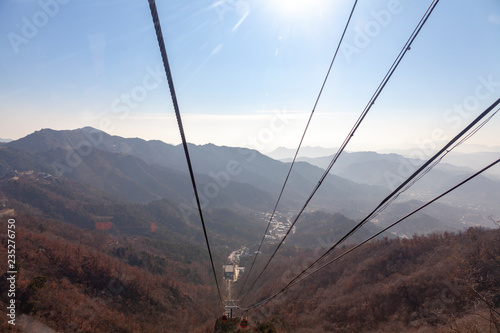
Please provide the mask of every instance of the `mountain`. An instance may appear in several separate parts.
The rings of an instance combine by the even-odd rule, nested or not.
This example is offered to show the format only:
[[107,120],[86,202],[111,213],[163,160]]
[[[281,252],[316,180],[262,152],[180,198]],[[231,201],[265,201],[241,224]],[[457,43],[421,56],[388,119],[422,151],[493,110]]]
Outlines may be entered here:
[[[219,147],[210,144],[199,146],[192,150],[193,163],[200,166],[196,168],[198,172],[213,175],[226,169],[232,163],[241,167],[241,172],[233,176],[235,181],[251,184],[270,193],[277,198],[291,164],[274,160],[253,150],[243,148]],[[325,181],[312,202],[312,207],[316,209],[324,209],[350,215],[358,215],[364,205],[373,204],[374,198],[382,192],[381,188],[353,182],[331,174]],[[297,209],[297,202],[303,202],[308,197],[323,173],[322,169],[307,163],[297,163],[294,167],[290,176],[283,195],[282,207]]]
[[[437,202],[411,217],[391,230],[394,234],[408,236],[415,234],[427,233],[447,230],[451,231],[479,225],[487,227],[494,227],[488,216],[500,216],[500,209],[497,199],[500,195],[500,182],[491,173],[478,176],[472,181],[443,197]],[[388,191],[397,187],[407,177],[423,164],[422,160],[410,159],[398,154],[381,154],[374,152],[346,152],[341,155],[331,172],[336,175],[354,182],[379,186],[384,188]],[[483,167],[493,159],[498,157],[498,153],[485,153],[480,156],[470,156],[471,160],[477,157],[475,169],[446,163],[440,163],[408,190],[400,195],[399,200],[394,203],[375,220],[383,227],[393,222],[462,181],[472,174],[476,170]],[[316,158],[302,158],[298,159],[323,168],[330,163],[332,156],[327,156]],[[461,154],[449,154],[446,158],[447,163],[453,156],[460,158]]]
[[[463,144],[454,149],[453,153],[446,155],[445,162],[454,166],[472,170],[478,170],[496,159],[500,156],[500,146],[491,146],[468,144]],[[396,153],[406,158],[414,154],[416,150],[391,150],[392,153]],[[485,172],[486,175],[500,179],[500,168],[496,167]],[[434,152],[426,152],[429,157]],[[386,151],[382,151],[378,153],[386,153]]]
[[[203,244],[204,241],[198,215],[185,216],[179,204],[165,199],[144,204],[126,203],[118,200],[108,194],[86,184],[66,178],[59,178],[42,173],[28,171],[4,176],[0,181],[0,202],[19,212],[27,212],[55,220],[75,225],[79,227],[92,230],[104,227],[112,234],[139,235],[145,236],[175,243],[188,243],[192,242]],[[204,211],[206,221],[213,233],[212,236],[219,246],[231,246],[236,247],[249,242],[258,242],[260,232],[264,227],[264,221],[255,218],[251,215],[226,209],[208,209]]]
[[[197,215],[182,146],[174,146],[158,141],[147,141],[137,138],[120,138],[86,126],[82,129],[63,131],[45,129],[31,134],[24,138],[5,144],[0,151],[0,176],[6,172],[17,170],[39,170],[56,175],[61,175],[92,186],[126,202],[146,203],[164,199],[177,203],[185,216],[192,217]],[[189,149],[203,208],[267,212],[271,211],[290,167],[290,163],[275,160],[254,150],[208,144],[200,146],[189,144]],[[308,210],[323,210],[332,213],[340,213],[356,220],[365,216],[393,189],[422,164],[422,160],[406,158],[397,154],[380,154],[373,152],[346,152],[341,155],[331,173],[325,180],[308,206]],[[400,232],[406,234],[412,234],[420,231],[451,230],[477,224],[490,225],[486,217],[500,215],[497,199],[500,194],[500,182],[491,178],[480,176],[462,188],[441,199],[443,214],[436,210],[422,218],[418,215],[411,218],[421,220],[410,225],[417,226]],[[323,168],[331,161],[331,155],[317,158],[302,157],[295,164],[282,197],[278,211],[296,213],[311,193],[323,173]],[[401,195],[398,202],[416,200],[420,202],[431,199],[467,177],[472,172],[469,168],[442,162],[409,190]],[[460,223],[462,216],[469,216],[465,224]],[[458,218],[454,211],[457,207],[461,214]]]
[[18,140],[8,143],[8,147],[26,150],[32,152],[45,152],[59,148],[68,151],[75,151],[76,155],[83,157],[91,154],[93,150],[97,149],[105,152],[131,155],[137,157],[150,164],[154,164],[173,168],[186,170],[186,164],[184,160],[184,153],[180,146],[174,146],[157,140],[147,141],[137,138],[124,138],[117,136],[112,136],[102,131],[89,127],[85,127],[80,129],[58,131],[50,129],[43,129]]
[[[498,149],[494,151],[481,152],[469,153],[462,153],[452,154],[448,157],[446,159],[448,162],[454,165],[466,167],[474,170],[478,170],[484,167],[486,164],[491,162],[500,157],[500,147],[497,147]],[[500,168],[496,167],[490,170],[485,174],[489,175],[493,175],[499,179],[500,179]]]
[[[380,186],[392,191],[425,162],[418,159],[410,159],[397,154],[381,154],[374,152],[347,152],[342,154],[332,169],[331,173],[357,183]],[[401,197],[407,200],[429,200],[447,190],[463,180],[493,160],[498,157],[498,153],[484,153],[481,158],[477,157],[476,165],[474,169],[462,166],[458,166],[448,163],[440,163],[418,181],[405,193]],[[461,188],[444,197],[439,201],[454,207],[468,207],[474,210],[482,210],[486,214],[500,215],[497,198],[500,194],[500,181],[495,178],[485,174],[478,177]],[[330,163],[332,155],[318,158],[300,158],[300,160],[324,168]],[[457,154],[450,154],[446,157],[446,161],[452,160],[452,156],[461,156]]]
[[[86,146],[89,150],[84,153],[77,148],[85,146],[74,142],[89,142],[82,131],[61,131],[43,130],[20,140],[10,143],[0,151],[0,177],[8,171],[19,170],[39,170],[58,176],[64,176],[93,186],[123,200],[134,202],[144,203],[165,198],[192,206],[194,196],[188,175],[184,172],[154,164],[150,164],[139,158],[123,153],[115,153],[101,150],[92,146]],[[212,208],[223,207],[262,209],[268,207],[270,199],[269,195],[249,184],[240,184],[236,182],[231,182],[214,198],[203,196],[204,202]],[[204,185],[212,183],[212,178],[206,175],[198,175],[197,179],[203,191]],[[113,144],[120,143],[115,140]]]
[[6,139],[0,138],[0,143],[7,143],[12,141],[14,141],[10,139]]
[[[428,234],[446,231],[458,231],[469,227],[478,226],[482,226],[495,227],[486,217],[483,212],[474,211],[464,207],[453,206],[440,202],[436,202],[401,222],[388,231],[398,236],[408,238],[414,235]],[[376,226],[383,228],[397,221],[402,217],[422,206],[424,202],[416,200],[410,200],[405,202],[397,202],[391,205],[373,220]]]
[[[19,326],[25,331],[58,330],[182,332],[213,332],[215,318],[221,314],[198,212],[194,209],[190,179],[183,167],[183,148],[154,141],[121,138],[87,128],[72,131],[42,130],[23,139],[0,145],[0,216],[16,219],[17,254],[20,262],[16,283]],[[498,230],[469,229],[455,234],[431,234],[440,230],[461,230],[471,225],[484,224],[498,197],[498,183],[487,177],[479,177],[448,200],[433,204],[378,239],[341,258],[339,262],[315,274],[268,305],[277,307],[271,311],[265,306],[252,313],[255,331],[266,331],[274,326],[283,331],[369,331],[380,330],[410,332],[416,328],[461,327],[462,317],[491,318],[489,304],[500,304],[494,295],[498,295]],[[248,267],[268,222],[269,214],[290,164],[274,160],[253,150],[211,145],[189,145],[215,264],[224,295],[231,295],[231,284],[221,278],[221,265],[233,250],[242,251],[240,266]],[[353,177],[349,168],[366,171],[360,178],[378,185],[361,184],[337,175],[329,175],[267,270],[245,300],[250,304],[263,299],[280,289],[356,224],[358,215],[363,217],[390,189],[374,176],[374,170],[384,173],[383,164],[400,176],[405,165],[419,162],[369,153],[355,156],[354,164],[343,162],[344,174]],[[404,194],[372,223],[367,223],[325,260],[330,260],[422,204],[432,193],[459,181],[468,170],[448,165],[429,174],[434,182],[414,193]],[[273,227],[277,234],[296,212],[323,172],[320,167],[298,160],[291,175],[279,216]],[[256,264],[254,274],[258,273],[275,247],[277,238],[269,237],[260,249],[264,256]],[[0,324],[0,331],[7,331],[6,315]],[[8,287],[5,274],[0,281],[1,290]],[[5,313],[7,298],[4,293],[0,299]],[[7,256],[7,247],[0,247],[3,256]],[[417,232],[431,235],[412,237]],[[370,164],[379,165],[370,172]],[[351,212],[350,217],[338,212]]]
[[[164,198],[192,203],[193,197],[186,174],[186,165],[184,152],[182,146],[174,146],[158,141],[145,141],[141,139],[127,139],[110,135],[87,126],[81,129],[66,131],[57,131],[46,129],[33,133],[24,138],[7,144],[9,148],[21,149],[42,155],[61,173],[76,180],[85,182],[127,200],[142,202]],[[203,199],[213,207],[233,207],[237,206],[270,210],[272,202],[277,198],[289,168],[289,164],[274,160],[254,150],[243,148],[221,147],[210,144],[199,146],[189,144],[189,148],[193,166]],[[356,216],[365,204],[373,203],[376,196],[382,189],[355,183],[333,175],[325,181],[313,204],[317,207]],[[296,166],[290,177],[283,197],[281,209],[291,209],[307,198],[323,172],[320,168],[304,163]]]
[[[295,231],[290,237],[288,241],[292,244],[306,248],[314,248],[320,245],[326,249],[330,247],[338,241],[353,228],[359,221],[352,220],[340,214],[331,214],[319,211],[302,214],[295,227]],[[382,228],[372,223],[367,223],[342,244],[356,244],[361,242],[378,232]],[[389,233],[383,233],[379,238],[393,236]]]
[[[393,188],[395,184],[393,179],[407,177],[425,162],[423,160],[407,158],[397,154],[381,154],[374,152],[343,152],[330,172],[334,174],[353,181],[357,183],[382,186],[388,188]],[[472,170],[465,167],[460,167],[446,163],[438,164],[437,169],[452,175],[460,175]],[[310,158],[302,157],[297,160],[306,162],[324,169],[329,165],[334,155],[315,158]]]

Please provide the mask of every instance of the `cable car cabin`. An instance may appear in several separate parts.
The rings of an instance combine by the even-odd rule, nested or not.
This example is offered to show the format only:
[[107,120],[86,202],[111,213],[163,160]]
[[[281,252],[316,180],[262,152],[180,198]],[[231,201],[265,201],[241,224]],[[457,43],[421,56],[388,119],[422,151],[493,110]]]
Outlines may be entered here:
[[247,328],[248,324],[248,320],[244,318],[245,319],[242,319],[240,324],[241,328]]
[[223,314],[222,317],[222,321],[225,322],[228,320],[228,316],[225,314]]

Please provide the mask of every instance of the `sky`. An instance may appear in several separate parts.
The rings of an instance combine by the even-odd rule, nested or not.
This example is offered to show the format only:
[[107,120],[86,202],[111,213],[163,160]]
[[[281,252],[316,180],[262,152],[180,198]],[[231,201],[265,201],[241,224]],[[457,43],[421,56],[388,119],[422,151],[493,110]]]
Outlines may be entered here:
[[[280,146],[296,148],[315,102],[354,2],[350,0],[171,0],[156,1],[187,139],[191,143],[249,147],[267,153]],[[98,1],[94,0],[5,0],[0,2],[0,138],[18,139],[43,128],[62,130],[91,126],[114,135],[152,139],[178,144],[180,138],[147,0]],[[500,97],[500,0],[441,0],[348,146],[347,150],[436,149],[466,126],[470,121]],[[431,0],[365,0],[358,3],[303,143],[308,146],[339,147],[429,6]],[[500,116],[496,116],[468,142],[475,145],[500,146]]]

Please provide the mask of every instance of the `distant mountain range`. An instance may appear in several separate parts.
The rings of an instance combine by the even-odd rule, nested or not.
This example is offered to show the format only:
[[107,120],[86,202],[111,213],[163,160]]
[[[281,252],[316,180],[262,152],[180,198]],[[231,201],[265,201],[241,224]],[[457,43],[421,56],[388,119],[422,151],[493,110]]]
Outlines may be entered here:
[[[194,196],[187,170],[183,148],[158,141],[147,141],[137,138],[124,138],[110,135],[90,127],[80,129],[61,131],[44,129],[17,140],[0,145],[0,179],[16,171],[33,170],[73,180],[93,187],[123,202],[147,204],[151,202],[166,199],[181,207],[181,212],[190,216],[194,213]],[[189,148],[203,209],[226,209],[243,212],[271,212],[290,166],[289,162],[276,160],[251,149],[210,145],[190,145]],[[409,159],[397,154],[380,154],[373,152],[343,153],[329,176],[325,180],[308,207],[308,212],[322,210],[331,213],[340,213],[356,220],[365,216],[396,186],[423,162],[416,159]],[[406,235],[421,232],[425,233],[440,230],[455,230],[471,225],[488,225],[487,215],[499,215],[500,182],[493,178],[482,176],[443,199],[438,209],[428,210],[412,219],[419,219],[396,233]],[[471,169],[450,164],[441,164],[423,178],[375,221],[381,226],[408,212],[407,210],[440,193],[471,174]],[[302,157],[295,165],[284,193],[278,211],[296,213],[318,181],[332,156],[320,157]],[[331,151],[318,147],[310,148],[311,156]]]
[[[398,186],[405,178],[418,169],[424,161],[416,159],[409,159],[397,154],[381,154],[373,152],[344,152],[330,172],[335,175],[362,184],[375,185],[391,190]],[[458,166],[448,163],[441,163],[422,178],[408,191],[402,197],[406,200],[428,200],[450,188],[500,156],[500,153],[476,153],[467,157],[471,158],[470,165],[476,166],[472,168]],[[475,180],[468,183],[461,188],[441,199],[441,202],[456,206],[491,211],[492,214],[500,214],[498,207],[500,192],[500,180],[496,176],[496,172],[500,172],[500,168],[496,167],[488,174],[478,176]],[[316,158],[299,158],[299,160],[324,168],[329,164],[333,156],[327,156]],[[461,154],[449,154],[444,161],[462,158]]]
[[[453,150],[460,155],[464,154],[500,153],[500,146],[490,146],[474,144],[463,144]],[[299,152],[299,157],[315,158],[327,156],[335,154],[338,150],[338,148],[328,148],[320,147],[302,146]],[[267,155],[275,159],[282,160],[291,160],[296,152],[296,148],[279,147],[274,150],[266,154]],[[375,151],[380,154],[397,154],[405,157],[409,157],[415,155],[415,149],[382,149]],[[418,149],[428,155],[432,154],[432,151]],[[468,159],[463,162],[468,163]],[[459,164],[457,165],[467,166],[467,164],[463,165]],[[454,161],[452,164],[456,164]]]
[[[53,172],[61,173],[68,177],[91,185],[123,199],[138,202],[147,202],[164,198],[191,204],[194,199],[189,181],[183,148],[158,141],[146,141],[138,138],[128,139],[110,135],[86,126],[86,128],[69,131],[57,131],[45,129],[4,145],[8,148],[21,149],[42,156],[47,163],[53,166]],[[204,146],[189,145],[190,153],[203,201],[213,208],[219,207],[246,208],[264,210],[271,210],[273,203],[277,198],[290,164],[272,159],[254,150],[244,148],[222,147],[209,144]],[[317,197],[312,203],[311,207],[338,211],[350,215],[359,214],[361,207],[372,204],[383,189],[353,182],[333,175],[323,185]],[[307,163],[297,163],[291,176],[283,197],[281,209],[288,210],[298,206],[307,196],[316,184],[322,173],[321,169]]]
[[[452,153],[445,157],[444,163],[440,164],[439,169],[446,165],[461,168],[462,171],[466,171],[479,170],[487,164],[500,156],[500,146],[489,146],[469,144],[464,144],[454,149]],[[303,147],[300,151],[297,160],[306,162],[323,168],[328,165],[332,156],[339,150],[335,148],[309,147]],[[374,152],[373,151],[359,152],[343,152],[343,155],[348,155],[357,156],[363,160],[373,160],[376,155],[376,160],[384,159],[391,161],[404,159],[416,161],[408,157],[415,156],[415,150],[397,150],[391,149]],[[297,150],[280,147],[266,155],[285,162],[291,162]],[[485,174],[492,176],[500,181],[500,167],[492,169]],[[417,150],[418,154],[424,154],[429,157],[436,153],[433,151],[425,151]],[[353,159],[347,159],[345,163],[350,164]],[[337,164],[339,166],[340,160]]]

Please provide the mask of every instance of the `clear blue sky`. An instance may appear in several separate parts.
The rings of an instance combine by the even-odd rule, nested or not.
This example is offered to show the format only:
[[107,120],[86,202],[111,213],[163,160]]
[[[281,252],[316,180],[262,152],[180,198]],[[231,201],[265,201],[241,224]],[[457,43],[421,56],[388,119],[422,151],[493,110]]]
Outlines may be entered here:
[[[279,146],[296,147],[327,70],[353,2],[345,0],[222,0],[208,1],[170,0],[157,2],[159,13],[188,140],[198,144],[211,142],[219,145],[244,146],[269,151]],[[42,128],[67,129],[91,126],[120,136],[162,140],[173,144],[180,141],[147,1],[6,0],[0,2],[0,138],[17,139]],[[500,96],[500,0],[441,0],[434,12],[353,140],[350,149],[407,148],[453,135]],[[339,146],[427,8],[431,1],[415,0],[360,0],[304,144],[331,147]],[[470,142],[500,147],[500,120],[498,115]]]

